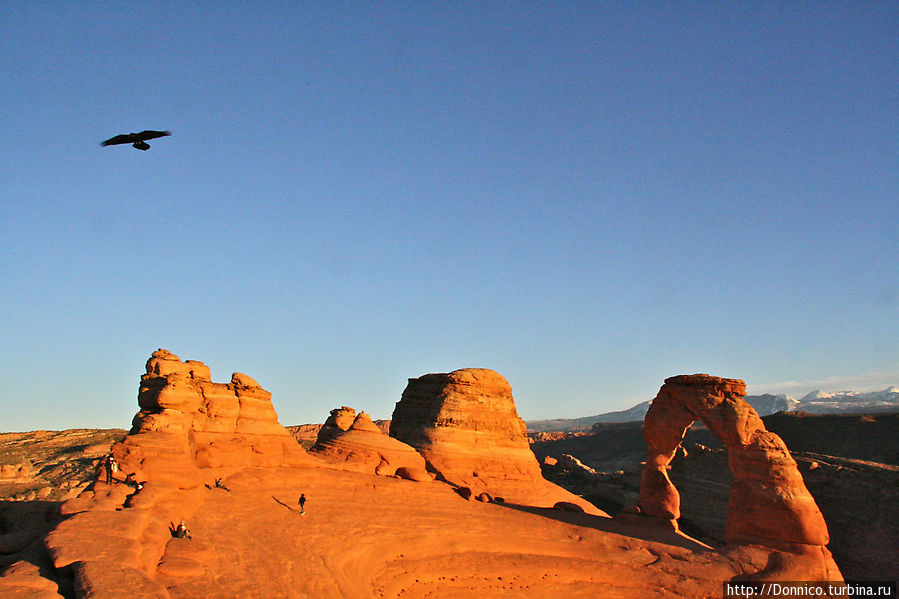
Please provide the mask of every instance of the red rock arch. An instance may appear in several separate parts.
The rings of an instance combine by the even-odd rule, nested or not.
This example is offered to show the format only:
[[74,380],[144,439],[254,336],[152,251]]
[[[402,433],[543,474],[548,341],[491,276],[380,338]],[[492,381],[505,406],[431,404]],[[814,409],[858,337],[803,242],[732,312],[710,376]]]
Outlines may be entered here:
[[803,552],[828,544],[829,536],[825,521],[813,498],[805,486],[796,464],[780,437],[766,429],[760,417],[745,400],[745,384],[742,380],[721,378],[703,374],[677,376],[667,379],[649,408],[644,421],[644,434],[647,445],[647,459],[641,477],[639,512],[644,515],[674,522],[680,517],[680,496],[668,476],[668,466],[688,429],[695,420],[701,420],[727,447],[729,465],[733,475],[726,526],[726,543],[731,544],[756,544],[794,552]]

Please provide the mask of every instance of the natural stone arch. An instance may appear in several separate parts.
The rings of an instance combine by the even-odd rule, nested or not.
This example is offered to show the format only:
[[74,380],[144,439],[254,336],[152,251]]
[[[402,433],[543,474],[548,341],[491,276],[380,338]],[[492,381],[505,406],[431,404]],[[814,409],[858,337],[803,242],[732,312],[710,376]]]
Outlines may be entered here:
[[829,537],[825,521],[813,498],[805,486],[796,464],[780,437],[766,429],[760,417],[744,399],[746,386],[743,380],[721,378],[703,374],[677,376],[667,379],[649,408],[644,421],[644,434],[647,445],[647,459],[642,473],[638,511],[643,515],[675,523],[680,516],[680,496],[668,476],[668,467],[683,439],[687,429],[698,419],[727,447],[729,466],[733,474],[726,526],[726,542],[731,545],[755,544],[796,552],[802,552],[827,545]]

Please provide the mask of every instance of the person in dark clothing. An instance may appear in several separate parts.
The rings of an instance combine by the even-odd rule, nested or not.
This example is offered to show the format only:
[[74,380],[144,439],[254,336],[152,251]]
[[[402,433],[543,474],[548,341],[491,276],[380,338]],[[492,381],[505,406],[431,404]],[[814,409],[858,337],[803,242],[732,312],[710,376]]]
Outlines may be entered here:
[[114,475],[118,470],[118,465],[114,457],[110,454],[105,461],[106,484],[112,484],[115,482]]
[[215,481],[214,487],[222,489],[226,491],[230,491],[230,490],[225,484],[222,478],[217,478]]
[[135,473],[132,472],[127,474],[125,478],[124,483],[132,487],[137,491],[142,490],[144,484],[136,480]]
[[182,520],[174,530],[172,534],[175,538],[187,538],[189,541],[191,538],[190,531],[186,526],[184,521]]
[[301,510],[301,515],[305,515],[305,507],[306,499],[305,494],[301,493],[301,494],[298,501],[298,505],[300,506]]

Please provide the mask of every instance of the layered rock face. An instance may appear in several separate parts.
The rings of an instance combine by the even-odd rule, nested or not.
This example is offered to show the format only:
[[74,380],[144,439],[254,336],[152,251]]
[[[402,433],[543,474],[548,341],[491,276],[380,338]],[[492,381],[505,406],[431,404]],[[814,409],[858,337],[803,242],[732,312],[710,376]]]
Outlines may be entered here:
[[539,465],[527,442],[525,422],[517,415],[511,388],[505,378],[492,370],[468,368],[440,374],[429,374],[410,380],[394,410],[390,427],[390,436],[410,445],[420,452],[434,471],[452,485],[469,488],[475,497],[483,491],[506,500],[530,505],[551,506],[560,502],[576,503],[591,513],[599,512],[592,504],[543,479]]
[[331,410],[329,416],[319,430],[317,435],[316,444],[319,445],[326,443],[341,433],[348,431],[355,421],[356,417],[356,410],[347,406],[342,407]]
[[91,489],[62,505],[62,514],[71,515],[43,540],[54,568],[71,568],[77,597],[117,597],[124,579],[130,588],[143,590],[133,597],[166,597],[165,588],[152,580],[160,571],[188,571],[202,574],[204,568],[193,559],[205,549],[195,543],[191,559],[167,555],[173,546],[170,526],[183,519],[190,519],[202,502],[204,481],[209,486],[217,478],[248,467],[314,466],[316,461],[302,450],[288,431],[278,423],[270,394],[248,376],[235,372],[228,384],[212,383],[208,368],[202,362],[181,360],[169,351],[159,349],[146,362],[146,373],[141,376],[138,397],[140,409],[126,438],[111,448],[119,467],[114,484],[107,484],[102,476]]
[[413,480],[430,481],[424,459],[414,448],[382,433],[364,411],[355,416],[347,428],[343,429],[348,417],[356,412],[351,408],[344,407],[339,409],[332,410],[331,415],[319,434],[318,442],[310,451],[315,455],[346,470],[383,475],[396,475]]
[[668,476],[668,468],[687,430],[698,418],[726,445],[733,476],[726,527],[726,542],[732,545],[760,545],[795,553],[821,556],[822,580],[840,576],[825,546],[830,541],[825,521],[813,498],[806,488],[795,462],[782,440],[767,430],[754,409],[742,399],[745,395],[745,383],[741,380],[715,377],[703,374],[677,376],[667,379],[649,408],[644,421],[644,434],[647,446],[647,458],[641,477],[639,512],[646,516],[675,523],[680,516],[680,496]]
[[141,376],[138,398],[140,410],[134,418],[129,436],[112,450],[124,473],[133,473],[137,480],[162,480],[186,488],[200,484],[200,468],[242,467],[255,466],[267,467],[301,465],[311,461],[285,428],[279,424],[269,393],[250,377],[236,372],[228,384],[211,382],[209,368],[201,362],[190,360],[182,362],[177,356],[161,348],[152,354],[146,365],[146,373]]

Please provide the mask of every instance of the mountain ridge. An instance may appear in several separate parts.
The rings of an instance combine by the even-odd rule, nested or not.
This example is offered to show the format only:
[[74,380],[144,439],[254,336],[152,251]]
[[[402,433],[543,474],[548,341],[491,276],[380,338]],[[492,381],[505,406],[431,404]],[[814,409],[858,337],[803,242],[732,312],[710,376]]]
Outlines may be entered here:
[[[840,391],[830,393],[814,390],[797,399],[787,394],[771,394],[749,395],[744,398],[762,417],[779,412],[806,412],[814,414],[842,414],[899,411],[899,388],[891,386],[883,390],[870,392]],[[527,421],[528,432],[571,432],[581,430],[589,430],[595,423],[614,423],[642,421],[651,402],[649,400],[637,404],[628,409],[603,413],[598,415],[566,419],[532,420]]]

